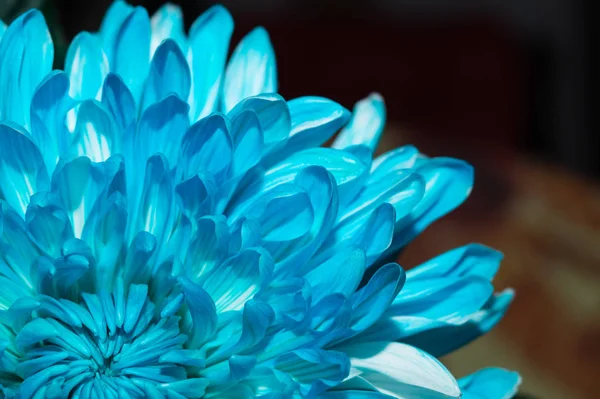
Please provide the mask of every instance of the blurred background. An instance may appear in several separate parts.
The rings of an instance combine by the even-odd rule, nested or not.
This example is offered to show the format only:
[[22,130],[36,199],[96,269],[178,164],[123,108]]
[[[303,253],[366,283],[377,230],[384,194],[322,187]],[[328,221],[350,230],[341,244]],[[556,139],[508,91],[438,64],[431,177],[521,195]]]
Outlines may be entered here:
[[[331,97],[347,107],[374,90],[386,97],[389,121],[381,150],[414,142],[424,153],[464,158],[476,166],[476,186],[471,198],[462,208],[432,226],[403,253],[398,262],[408,268],[451,248],[475,241],[501,249],[507,255],[496,284],[499,289],[512,285],[518,293],[515,303],[500,326],[492,333],[443,361],[459,376],[490,364],[519,370],[524,377],[523,398],[598,398],[597,380],[600,375],[600,147],[597,112],[592,107],[598,68],[598,25],[594,23],[596,0],[223,0],[236,20],[235,43],[256,24],[268,28],[277,54],[281,95],[287,98],[310,94]],[[40,6],[48,19],[57,48],[57,68],[69,42],[79,30],[96,30],[111,0],[88,2],[76,0],[0,0],[0,17],[8,21],[27,7]],[[187,26],[214,2],[195,0],[172,1],[183,8]],[[163,1],[129,1],[154,12]]]

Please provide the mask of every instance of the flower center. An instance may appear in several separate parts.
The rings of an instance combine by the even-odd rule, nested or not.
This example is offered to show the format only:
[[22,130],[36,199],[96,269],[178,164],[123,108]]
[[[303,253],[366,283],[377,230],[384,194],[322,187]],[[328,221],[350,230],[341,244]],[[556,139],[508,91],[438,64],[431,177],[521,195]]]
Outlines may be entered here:
[[100,390],[113,392],[115,397],[120,397],[120,392],[134,393],[133,397],[146,397],[154,392],[166,393],[170,385],[188,378],[186,367],[170,362],[178,353],[185,352],[184,346],[188,337],[180,332],[178,316],[161,317],[155,306],[147,297],[147,287],[143,285],[132,285],[126,298],[118,294],[95,295],[83,294],[81,303],[43,297],[35,311],[37,315],[23,327],[17,336],[16,343],[22,355],[18,368],[19,374],[24,380],[20,389],[37,391],[45,384],[46,391],[64,397]]

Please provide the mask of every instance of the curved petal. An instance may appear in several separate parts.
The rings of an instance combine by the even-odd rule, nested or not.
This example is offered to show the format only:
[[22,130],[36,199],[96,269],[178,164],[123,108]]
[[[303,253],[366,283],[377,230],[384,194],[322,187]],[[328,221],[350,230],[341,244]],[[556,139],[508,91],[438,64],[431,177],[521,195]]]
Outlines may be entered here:
[[29,129],[30,123],[30,106],[31,100],[37,86],[51,70],[54,56],[53,44],[43,16],[38,10],[32,10],[23,14],[12,23],[6,30],[0,42],[0,89],[4,98],[10,100],[0,102],[0,120],[10,120]]
[[202,286],[211,296],[215,302],[217,313],[222,313],[228,311],[242,309],[247,301],[253,298],[262,286],[270,280],[273,266],[272,261],[266,251],[257,249],[249,249],[243,251],[231,258],[227,260],[204,279]]
[[46,167],[40,151],[32,141],[27,133],[15,125],[0,124],[0,190],[5,200],[9,204],[22,215],[24,215],[32,195],[40,191],[47,191],[49,187],[49,179]]
[[346,124],[350,117],[350,112],[337,103],[326,98],[310,96],[308,97],[302,97],[290,100],[288,104],[291,120],[291,129],[284,147],[269,155],[268,159],[264,161],[266,164],[271,165],[298,151],[308,148],[317,147],[321,145],[331,138],[342,126]]
[[135,101],[132,94],[123,81],[119,76],[113,73],[109,73],[104,82],[102,93],[102,103],[112,116],[115,123],[120,134],[123,134],[135,122],[137,114]]
[[75,99],[100,99],[101,89],[105,78],[109,71],[109,64],[108,59],[102,47],[102,40],[97,36],[86,32],[82,32],[76,36],[70,44],[65,62],[65,71],[69,77],[70,84],[69,95]]
[[178,44],[173,39],[166,39],[157,49],[153,56],[148,77],[144,84],[143,103],[143,109],[166,98],[168,95],[175,94],[182,100],[186,100],[190,93],[190,88],[191,80],[190,71],[184,55]]
[[224,72],[231,35],[233,31],[233,19],[227,10],[219,5],[215,5],[202,14],[193,24],[189,36],[189,49],[187,55],[188,63],[190,67],[192,79],[192,84],[189,98],[190,110],[190,120],[194,122],[218,110],[222,77]]
[[163,41],[167,39],[171,39],[175,41],[181,50],[185,51],[186,47],[186,40],[184,28],[183,14],[180,7],[171,3],[167,3],[160,7],[151,18],[151,29],[152,33],[151,38],[151,57],[155,54],[156,49],[160,46]]
[[86,156],[93,162],[104,162],[112,155],[118,153],[120,149],[120,138],[109,114],[99,102],[92,100],[87,100],[82,102],[79,108],[75,130],[71,138],[72,154],[79,156]]
[[187,178],[199,173],[213,175],[216,182],[219,183],[220,177],[226,173],[232,162],[232,149],[231,138],[229,134],[229,124],[226,118],[220,114],[214,114],[200,120],[191,126],[185,133],[182,140],[181,149],[181,160],[180,164],[182,177]]
[[44,158],[48,172],[52,172],[57,164],[60,155],[64,155],[68,153],[70,141],[70,133],[67,126],[67,119],[68,111],[73,107],[74,102],[69,96],[69,78],[63,71],[54,71],[47,76],[38,87],[33,97],[31,105],[31,134],[34,141],[38,147],[43,149],[42,155]]
[[382,97],[378,93],[373,93],[368,97],[358,102],[354,107],[351,121],[348,124],[333,142],[332,147],[342,149],[354,145],[366,145],[374,152],[378,144],[380,138],[383,132],[386,115],[385,105]]
[[110,59],[111,70],[119,75],[130,89],[134,97],[138,100],[140,99],[144,82],[148,73],[150,62],[150,50],[151,30],[149,17],[147,11],[142,7],[136,7],[124,20],[115,38],[113,54],[114,59]]
[[422,351],[411,346],[398,343],[376,342],[374,343],[356,344],[343,348],[351,359],[352,368],[358,370],[358,377],[368,383],[381,392],[402,399],[438,399],[461,398],[461,392],[457,382],[451,374],[439,361]]
[[414,281],[420,281],[438,278],[443,278],[469,276],[479,276],[491,281],[498,270],[503,257],[502,253],[480,244],[471,244],[451,250],[428,261],[412,269],[407,272],[407,286]]
[[263,27],[258,27],[245,36],[234,51],[225,73],[224,88],[223,109],[228,112],[241,101],[246,98],[264,93],[277,93],[277,74],[275,56],[267,31]]
[[468,376],[461,378],[458,382],[463,394],[463,399],[511,399],[517,394],[518,388],[521,382],[521,378],[518,373],[498,368],[486,368]]

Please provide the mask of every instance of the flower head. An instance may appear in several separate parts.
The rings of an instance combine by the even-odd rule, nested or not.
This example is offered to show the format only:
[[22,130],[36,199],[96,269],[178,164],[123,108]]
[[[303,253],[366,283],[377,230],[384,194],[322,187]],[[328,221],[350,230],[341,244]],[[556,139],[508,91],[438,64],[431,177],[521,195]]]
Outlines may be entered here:
[[[185,36],[180,9],[167,4],[150,19],[145,9],[117,1],[111,6],[98,33],[80,33],[69,48],[64,71],[52,71],[53,45],[41,13],[30,10],[0,32],[0,377],[0,398],[295,398],[362,399],[392,398],[510,398],[519,380],[516,374],[492,368],[457,381],[436,358],[461,346],[495,326],[513,297],[510,291],[494,294],[491,282],[502,256],[484,246],[472,245],[453,250],[407,272],[395,263],[384,263],[431,223],[460,204],[470,192],[474,172],[467,163],[449,158],[428,158],[409,145],[372,158],[384,126],[385,110],[382,98],[375,94],[357,103],[352,113],[333,101],[319,97],[304,97],[286,101],[278,93],[274,52],[265,29],[257,28],[242,40],[227,63],[228,45],[234,22],[226,10],[218,5],[199,17]],[[321,147],[340,130],[331,147]]]

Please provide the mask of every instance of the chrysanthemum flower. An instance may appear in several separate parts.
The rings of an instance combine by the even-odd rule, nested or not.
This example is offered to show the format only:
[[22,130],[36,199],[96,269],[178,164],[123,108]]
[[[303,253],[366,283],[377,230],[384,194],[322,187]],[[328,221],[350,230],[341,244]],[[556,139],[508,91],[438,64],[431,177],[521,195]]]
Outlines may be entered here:
[[[478,244],[452,250],[406,273],[396,263],[384,263],[436,219],[458,206],[468,196],[474,175],[468,163],[448,158],[428,158],[409,145],[372,159],[386,117],[382,98],[375,94],[357,103],[352,113],[327,98],[304,97],[286,101],[278,94],[275,58],[266,31],[259,27],[246,36],[226,61],[233,21],[225,8],[213,7],[197,19],[186,37],[179,9],[168,4],[150,19],[145,9],[117,2],[110,8],[98,33],[80,33],[69,48],[64,71],[52,71],[53,45],[41,13],[27,12],[2,31],[0,61],[0,398],[309,398],[346,399],[417,398],[508,398],[515,392],[519,375],[499,369],[487,369],[457,381],[437,359],[489,330],[503,316],[513,292],[494,294],[491,282],[502,256]],[[340,130],[331,147],[322,146]]]

